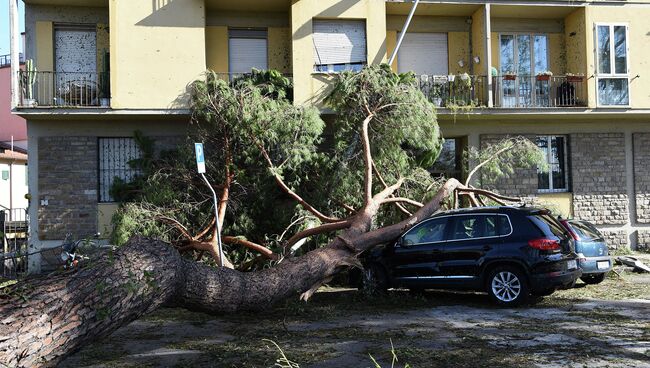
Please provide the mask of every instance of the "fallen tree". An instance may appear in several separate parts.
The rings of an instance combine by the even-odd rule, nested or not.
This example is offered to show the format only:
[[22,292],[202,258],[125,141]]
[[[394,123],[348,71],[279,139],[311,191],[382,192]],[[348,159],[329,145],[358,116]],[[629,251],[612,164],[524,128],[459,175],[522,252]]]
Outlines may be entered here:
[[[346,268],[360,265],[356,257],[363,251],[394,240],[407,229],[443,208],[457,207],[462,201],[474,205],[487,202],[498,203],[512,199],[450,179],[442,183],[434,181],[423,169],[437,157],[441,142],[435,121],[435,110],[407,76],[393,74],[386,66],[368,68],[359,74],[343,74],[329,101],[340,112],[334,146],[325,160],[316,152],[323,126],[311,111],[287,104],[273,84],[245,84],[237,89],[208,76],[208,82],[196,88],[201,93],[198,113],[209,123],[199,129],[205,141],[221,147],[221,167],[214,170],[220,178],[221,208],[218,219],[228,224],[227,209],[235,188],[268,179],[281,194],[318,221],[317,225],[296,230],[276,251],[241,236],[226,235],[233,246],[254,249],[273,264],[248,273],[199,261],[206,250],[215,259],[213,218],[202,218],[187,226],[164,210],[148,210],[148,220],[175,232],[172,244],[139,236],[132,237],[126,244],[74,270],[26,280],[4,290],[0,305],[0,362],[11,367],[51,366],[86,344],[163,305],[174,305],[197,311],[217,313],[264,309],[276,302],[295,295],[307,300],[321,285]],[[326,235],[326,243],[295,257],[288,250],[300,242]],[[298,193],[294,186],[307,182],[299,176],[308,173],[318,180],[329,179],[311,192]],[[185,171],[180,184],[188,188],[181,196],[199,189],[190,188],[194,179]],[[195,211],[195,206],[207,213],[205,201],[193,200],[187,211]],[[225,231],[240,230],[233,216]],[[527,143],[513,145],[508,151],[531,148]],[[183,257],[179,251],[195,251],[200,257]],[[248,185],[245,193],[264,193],[257,187]],[[154,176],[168,186],[167,176],[157,172]],[[305,163],[316,165],[318,170],[305,169]],[[497,161],[494,154],[484,166]],[[318,210],[314,200],[328,211]]]

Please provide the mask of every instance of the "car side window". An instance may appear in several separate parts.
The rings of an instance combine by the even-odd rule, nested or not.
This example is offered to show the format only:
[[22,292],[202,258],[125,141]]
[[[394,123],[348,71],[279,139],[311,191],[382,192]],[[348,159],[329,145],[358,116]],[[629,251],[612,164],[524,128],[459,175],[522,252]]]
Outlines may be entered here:
[[459,216],[454,218],[450,241],[451,240],[459,240],[483,237],[485,230],[485,216],[473,215],[465,215],[463,216]]
[[499,229],[499,235],[502,236],[506,236],[512,233],[512,226],[507,215],[499,215],[498,217]]
[[445,240],[445,232],[447,221],[445,217],[440,219],[433,219],[422,223],[416,226],[405,234],[402,239],[403,244],[408,245],[415,245],[441,241]]

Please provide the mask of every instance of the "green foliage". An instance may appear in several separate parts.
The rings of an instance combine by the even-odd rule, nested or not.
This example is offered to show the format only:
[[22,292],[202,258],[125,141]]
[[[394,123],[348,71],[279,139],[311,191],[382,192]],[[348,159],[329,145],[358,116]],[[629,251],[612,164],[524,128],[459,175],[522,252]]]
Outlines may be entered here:
[[473,147],[468,152],[466,158],[477,165],[482,165],[480,168],[481,177],[486,181],[493,182],[503,177],[513,175],[516,169],[520,168],[524,169],[537,168],[543,171],[547,171],[548,167],[545,154],[534,142],[525,137],[520,136],[505,139],[484,146],[480,151]]
[[[338,114],[333,126],[334,134],[334,145],[330,156],[329,167],[331,174],[331,190],[328,196],[357,207],[362,204],[363,171],[364,165],[360,132],[362,123],[370,110],[374,115],[369,127],[372,157],[377,169],[389,185],[393,184],[401,177],[410,182],[399,194],[419,198],[423,189],[429,186],[433,180],[424,170],[430,168],[438,157],[443,141],[437,124],[435,107],[422,93],[416,83],[412,73],[395,74],[386,63],[378,66],[370,66],[358,73],[347,72],[340,74],[332,93],[326,101]],[[384,188],[379,180],[375,180],[375,192]]]

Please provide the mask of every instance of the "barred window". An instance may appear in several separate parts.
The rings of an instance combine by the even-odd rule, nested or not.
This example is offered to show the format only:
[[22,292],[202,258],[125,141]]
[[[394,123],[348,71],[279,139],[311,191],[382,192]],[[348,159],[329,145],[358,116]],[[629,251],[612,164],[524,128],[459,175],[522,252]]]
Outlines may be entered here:
[[122,137],[118,138],[98,138],[99,158],[99,202],[115,202],[110,193],[111,188],[116,178],[129,182],[133,180],[138,173],[138,170],[132,168],[129,164],[130,161],[141,157],[141,152],[133,138],[127,138]]

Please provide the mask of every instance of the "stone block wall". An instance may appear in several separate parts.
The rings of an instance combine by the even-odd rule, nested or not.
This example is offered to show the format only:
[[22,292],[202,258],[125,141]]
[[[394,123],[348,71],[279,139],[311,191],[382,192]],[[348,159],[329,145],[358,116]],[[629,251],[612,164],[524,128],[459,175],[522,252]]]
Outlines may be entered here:
[[[79,137],[40,137],[38,143],[38,186],[39,198],[34,198],[38,207],[38,228],[40,240],[57,240],[64,239],[67,233],[72,233],[74,237],[80,237],[89,236],[97,232],[97,174],[98,166],[97,137]],[[40,205],[43,200],[47,201],[47,205]]]
[[[519,197],[529,197],[536,194],[538,190],[538,176],[536,168],[517,168],[513,175],[496,179],[491,179],[486,176],[480,176],[481,184],[484,188],[494,190],[504,195]],[[510,136],[506,135],[494,135],[481,135],[480,139],[481,145],[481,149],[490,144],[493,144]],[[534,139],[534,136],[530,136],[529,139]]]
[[634,159],[634,178],[636,198],[636,210],[637,222],[646,224],[650,222],[650,133],[636,133],[633,135]]
[[614,231],[600,230],[607,243],[608,247],[610,250],[614,249],[618,249],[622,248],[629,247],[629,239],[627,233],[623,230],[618,231]]
[[579,133],[570,135],[570,143],[572,188],[574,193],[574,217],[590,221],[598,225],[609,224],[625,224],[629,218],[629,214],[625,168],[626,164],[625,151],[625,138],[623,133]]
[[638,231],[637,240],[637,250],[648,252],[650,252],[650,230],[640,230]]

